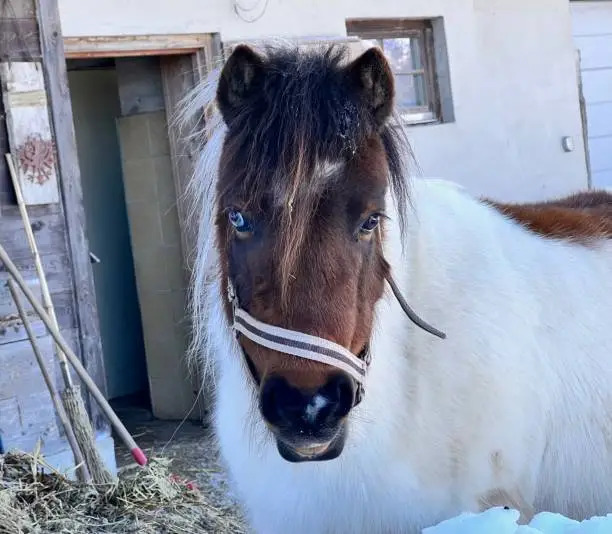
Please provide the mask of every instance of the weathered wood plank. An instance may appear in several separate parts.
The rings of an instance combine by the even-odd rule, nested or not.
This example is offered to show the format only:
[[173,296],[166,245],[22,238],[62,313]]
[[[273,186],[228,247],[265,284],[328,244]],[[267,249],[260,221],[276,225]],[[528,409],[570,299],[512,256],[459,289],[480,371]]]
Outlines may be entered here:
[[[185,125],[184,132],[179,129],[175,119],[178,104],[196,84],[200,82],[221,58],[222,50],[219,37],[215,35],[209,35],[201,49],[195,54],[188,56],[164,57],[160,58],[165,101],[172,168],[177,200],[177,208],[180,226],[185,284],[187,284],[191,275],[195,258],[196,236],[197,229],[189,215],[192,207],[188,201],[188,185],[193,175],[199,147],[196,140],[186,135],[196,124]],[[204,391],[198,403],[197,417],[204,417],[210,405],[210,391]],[[194,391],[198,391],[202,382],[201,372],[194,368],[191,374]],[[187,336],[191,329],[186,327],[185,331]]]
[[3,18],[0,13],[0,61],[28,61],[37,60],[41,58],[39,40],[38,27],[35,19],[31,18]]
[[63,39],[66,58],[101,57],[116,57],[142,55],[189,54],[206,45],[207,34],[177,34],[167,35],[158,34],[154,35],[123,36],[83,37],[67,37]]
[[[66,233],[64,219],[58,205],[29,207],[28,212],[37,246],[41,255],[56,253],[64,253],[66,249]],[[0,241],[14,260],[33,257],[27,241],[23,222],[16,206],[5,206],[2,211],[2,222],[0,226]]]
[[160,58],[163,89],[168,126],[168,130],[173,176],[177,199],[177,208],[181,231],[181,243],[183,251],[183,259],[186,270],[186,281],[190,275],[194,259],[196,238],[196,230],[195,225],[188,225],[189,204],[186,194],[188,185],[193,173],[197,154],[197,147],[195,141],[186,137],[177,127],[174,120],[178,102],[195,86],[196,80],[194,74],[193,61],[190,56]]
[[[70,293],[72,290],[72,282],[70,274],[70,266],[67,255],[55,255],[42,256],[43,268],[45,272],[50,293],[53,299],[55,295],[62,293]],[[41,288],[33,259],[29,258],[14,261],[23,277],[37,297],[41,298]],[[14,313],[16,309],[14,306],[13,301],[6,285],[9,275],[6,271],[3,265],[0,265],[0,317]],[[31,309],[28,302],[24,301],[24,308]]]
[[[15,314],[4,316],[0,316],[0,345],[12,343],[19,341],[23,341],[28,339],[27,333],[20,318]],[[47,331],[44,324],[34,312],[28,312],[28,316],[32,331],[37,338],[47,335]]]
[[[23,446],[23,440],[32,442],[39,438],[45,440],[58,440],[59,430],[53,406],[39,367],[34,355],[29,339],[8,344],[0,345],[0,375],[4,378],[0,384],[0,399],[5,399],[2,403],[0,414],[1,427],[4,433],[4,446],[8,448]],[[53,381],[57,382],[57,372],[54,360],[52,338],[47,335],[37,339],[38,346]]]
[[[66,69],[66,61],[57,0],[36,0],[36,4],[41,40],[43,67],[51,109],[52,125],[56,141],[59,169],[61,177],[60,184],[66,223],[74,286],[74,308],[79,330],[81,359],[85,368],[103,394],[107,391],[103,360],[103,355],[97,315],[93,275],[90,263],[89,246],[86,234],[82,189]],[[90,412],[97,429],[108,431],[109,426],[92,397],[88,396]]]
[[[160,58],[167,120],[173,178],[175,186],[177,207],[181,239],[183,276],[183,287],[187,287],[195,251],[195,232],[193,226],[188,224],[187,185],[193,173],[197,147],[193,141],[185,138],[178,130],[173,120],[177,105],[181,99],[196,84],[196,75],[194,68],[193,56],[169,56]],[[200,398],[196,409],[191,413],[191,417],[201,420],[204,413],[206,403],[205,399]],[[191,389],[197,392],[201,382],[198,372],[190,375]],[[185,328],[185,347],[189,344],[189,329]],[[181,354],[181,365],[186,366],[186,354]]]
[[[0,345],[0,372],[4,378],[0,387],[0,398],[5,398],[15,395],[22,398],[32,394],[47,390],[30,343],[28,339],[8,344]],[[55,370],[52,337],[48,335],[38,339],[37,344],[51,374],[55,379]],[[28,374],[31,378],[27,380],[22,379],[24,374]],[[14,389],[19,383],[19,390]]]
[[50,127],[45,86],[41,62],[2,62],[0,66],[0,76],[3,86],[3,99],[9,136],[9,143],[17,171],[19,185],[26,205],[48,204],[60,202],[57,180],[56,155]]

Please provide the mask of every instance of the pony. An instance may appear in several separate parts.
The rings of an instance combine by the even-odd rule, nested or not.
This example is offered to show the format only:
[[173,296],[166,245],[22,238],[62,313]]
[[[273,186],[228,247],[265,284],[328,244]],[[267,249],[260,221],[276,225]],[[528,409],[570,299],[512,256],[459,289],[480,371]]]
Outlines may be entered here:
[[192,187],[198,235],[190,294],[194,353],[214,387],[213,426],[221,457],[250,526],[260,534],[414,533],[464,512],[506,506],[519,510],[524,523],[541,510],[580,519],[612,510],[612,195],[603,191],[580,191],[570,197],[532,204],[506,203],[473,195],[451,181],[411,176],[411,147],[396,110],[394,77],[384,54],[376,46],[353,53],[342,45],[307,47],[270,43],[258,47],[240,43],[192,94],[182,114],[199,120],[199,152]]

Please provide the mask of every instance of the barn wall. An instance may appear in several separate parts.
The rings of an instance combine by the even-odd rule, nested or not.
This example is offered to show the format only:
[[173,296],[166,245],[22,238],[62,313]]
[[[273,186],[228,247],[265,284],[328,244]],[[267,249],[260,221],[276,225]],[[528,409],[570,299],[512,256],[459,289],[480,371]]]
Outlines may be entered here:
[[[33,449],[38,439],[42,440],[42,451],[47,454],[50,462],[61,467],[72,465],[72,458],[35,359],[26,333],[16,315],[17,311],[6,285],[8,274],[0,263],[0,438],[4,451],[16,448],[28,451]],[[79,332],[75,312],[75,294],[67,236],[66,220],[60,203],[27,207],[62,335],[80,358]],[[5,159],[9,146],[2,102],[0,97],[0,242],[11,257],[35,295],[41,299],[40,285],[13,190]],[[11,4],[15,11],[0,10],[0,60],[40,60],[40,54],[34,0],[13,0]],[[39,337],[39,346],[60,390],[63,388],[50,337],[24,297],[24,307],[32,313],[30,320],[34,330]],[[107,424],[99,419],[97,426],[101,448],[107,457],[110,467],[114,469],[114,452]]]
[[[121,0],[58,0],[65,36],[95,36],[198,33],[219,32],[223,41],[272,37],[341,36],[346,34],[345,19],[357,17],[442,17],[450,72],[450,83],[454,120],[443,124],[423,125],[409,129],[417,159],[425,175],[456,180],[473,192],[513,199],[531,200],[563,193],[587,185],[587,178],[568,0],[552,0],[381,0],[373,2],[350,0],[239,0],[243,7],[268,5],[264,14],[251,24],[236,16],[233,0],[173,0],[137,0],[127,3]],[[576,147],[573,152],[564,152],[561,144],[563,136],[571,136]],[[244,14],[246,18],[261,14],[257,8]]]
[[[5,450],[15,447],[31,450],[38,438],[43,438],[45,445],[55,448],[61,443],[62,432],[59,428],[25,331],[16,315],[16,309],[6,285],[7,273],[0,264],[0,439]],[[74,335],[71,282],[67,261],[63,220],[59,205],[34,206],[28,210],[44,267],[62,333],[71,339]],[[23,224],[17,206],[5,157],[10,148],[5,120],[0,121],[0,241],[37,295],[41,295],[32,255],[29,249]],[[33,2],[17,2],[15,12],[0,11],[0,40],[4,45],[2,61],[40,59],[40,49],[37,43],[38,35]],[[40,336],[39,344],[44,357],[53,375],[57,375],[50,339],[41,322],[32,317],[34,331]],[[4,118],[3,102],[0,98],[0,117]],[[24,47],[19,35],[26,35]]]

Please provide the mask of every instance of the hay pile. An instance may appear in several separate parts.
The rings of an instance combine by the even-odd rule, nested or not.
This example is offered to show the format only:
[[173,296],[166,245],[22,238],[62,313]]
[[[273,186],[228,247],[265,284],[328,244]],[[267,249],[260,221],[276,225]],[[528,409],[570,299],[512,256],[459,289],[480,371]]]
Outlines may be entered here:
[[218,508],[207,502],[205,494],[172,476],[169,470],[170,461],[164,458],[154,458],[145,468],[135,467],[120,474],[118,482],[104,486],[88,487],[72,481],[55,471],[37,456],[21,453],[10,453],[0,457],[0,534],[45,534],[50,533],[73,534],[97,534],[112,533],[127,534],[244,533],[244,528],[234,517],[231,511]]

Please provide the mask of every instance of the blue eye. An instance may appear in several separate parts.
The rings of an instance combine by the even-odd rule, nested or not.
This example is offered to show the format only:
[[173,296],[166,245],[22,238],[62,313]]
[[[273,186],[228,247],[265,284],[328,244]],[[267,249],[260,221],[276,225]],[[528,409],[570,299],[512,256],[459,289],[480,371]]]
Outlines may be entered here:
[[374,229],[378,226],[380,219],[380,215],[374,214],[368,217],[362,224],[360,228],[361,232],[368,234],[374,231]]
[[236,210],[230,210],[228,215],[230,223],[233,225],[237,232],[247,232],[251,231],[251,225],[247,221],[240,211]]

